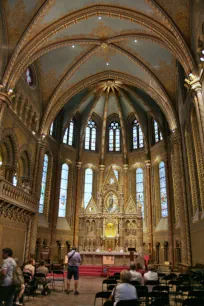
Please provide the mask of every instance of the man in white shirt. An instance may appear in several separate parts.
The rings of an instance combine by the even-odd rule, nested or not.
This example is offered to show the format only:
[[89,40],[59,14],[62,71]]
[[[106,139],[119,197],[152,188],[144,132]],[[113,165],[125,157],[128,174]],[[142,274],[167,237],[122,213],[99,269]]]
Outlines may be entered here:
[[[149,265],[148,268],[149,271],[148,272],[144,274],[144,284],[148,281],[158,281],[158,274],[159,273],[155,272],[154,266],[153,265]],[[148,286],[148,291],[151,292],[153,287],[153,285],[148,285],[147,288]]]
[[131,263],[130,265],[131,281],[138,281],[141,285],[143,282],[142,274],[136,271],[136,267],[135,263]]
[[2,258],[4,259],[3,264],[0,271],[0,276],[1,281],[0,290],[0,306],[2,306],[2,302],[4,301],[4,305],[7,306],[12,306],[13,304],[13,295],[14,297],[16,287],[13,283],[13,272],[16,267],[16,263],[14,259],[12,258],[13,252],[10,248],[6,248],[2,250]]
[[70,292],[70,282],[72,278],[73,275],[74,277],[74,284],[75,290],[74,295],[78,295],[79,293],[77,289],[78,289],[79,270],[78,268],[81,262],[81,258],[79,253],[76,251],[76,247],[73,247],[71,252],[68,253],[68,265],[67,282],[67,294],[71,293]]

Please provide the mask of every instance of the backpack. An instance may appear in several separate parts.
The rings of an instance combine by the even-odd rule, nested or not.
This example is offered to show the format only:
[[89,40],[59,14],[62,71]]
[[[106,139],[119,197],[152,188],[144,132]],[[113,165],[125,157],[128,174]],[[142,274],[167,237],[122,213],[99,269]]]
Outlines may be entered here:
[[24,284],[24,279],[22,271],[20,267],[13,267],[13,278],[12,276],[13,284],[16,286],[22,286],[20,285]]

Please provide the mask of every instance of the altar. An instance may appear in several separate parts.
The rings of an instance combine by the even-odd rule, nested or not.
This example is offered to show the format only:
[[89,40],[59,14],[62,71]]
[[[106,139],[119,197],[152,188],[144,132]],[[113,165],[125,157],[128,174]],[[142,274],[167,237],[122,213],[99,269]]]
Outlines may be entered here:
[[[129,265],[129,253],[127,253],[128,248],[135,248],[141,255],[143,247],[143,221],[141,211],[141,205],[139,201],[135,202],[131,195],[126,204],[124,201],[124,194],[122,180],[116,177],[113,169],[111,167],[106,176],[101,190],[98,194],[97,199],[91,198],[86,208],[82,205],[79,216],[79,250],[82,255],[85,264],[97,264],[101,265],[103,257],[110,249],[116,265]],[[95,252],[100,249],[100,252]]]
[[[130,264],[130,253],[128,252],[121,253],[112,251],[113,252],[82,252],[80,253],[82,260],[82,265],[96,265],[100,266],[104,265],[113,266],[129,266]],[[139,263],[143,265],[145,261],[141,258],[137,252],[134,252],[134,261],[136,264]]]

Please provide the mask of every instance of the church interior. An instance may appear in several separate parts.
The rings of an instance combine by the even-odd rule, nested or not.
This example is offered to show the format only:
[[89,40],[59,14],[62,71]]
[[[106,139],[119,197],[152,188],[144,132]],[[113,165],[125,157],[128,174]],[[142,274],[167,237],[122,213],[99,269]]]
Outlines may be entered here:
[[70,248],[75,245],[83,258],[82,265],[103,265],[103,255],[113,255],[116,266],[129,266],[129,250],[133,249],[135,258],[142,265],[145,259],[161,268],[168,266],[176,271],[185,273],[194,267],[204,268],[204,74],[204,0],[100,0],[78,0],[74,1],[58,0],[0,0],[0,249],[11,247],[16,257],[25,262],[31,257],[38,262],[41,258],[56,263],[63,263]]

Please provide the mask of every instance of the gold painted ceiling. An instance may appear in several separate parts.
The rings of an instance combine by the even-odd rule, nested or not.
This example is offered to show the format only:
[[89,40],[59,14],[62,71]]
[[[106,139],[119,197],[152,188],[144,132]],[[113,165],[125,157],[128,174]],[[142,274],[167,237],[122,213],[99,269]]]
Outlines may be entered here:
[[[59,111],[80,91],[101,82],[125,82],[127,86],[132,86],[136,89],[143,91],[144,105],[154,100],[156,105],[165,115],[171,130],[176,127],[175,107],[176,97],[176,81],[177,61],[182,65],[186,75],[195,70],[194,60],[188,47],[189,37],[190,0],[165,1],[161,0],[100,0],[77,0],[73,1],[63,0],[1,0],[0,5],[1,18],[0,27],[0,82],[5,90],[14,89],[20,81],[31,92],[30,96],[34,103],[39,103],[42,107],[40,132],[46,132]],[[37,85],[33,88],[29,88],[25,81],[25,71],[30,65],[34,67],[37,79]],[[125,109],[129,107],[124,104],[124,112],[128,113]],[[35,90],[39,95],[32,95]]]

